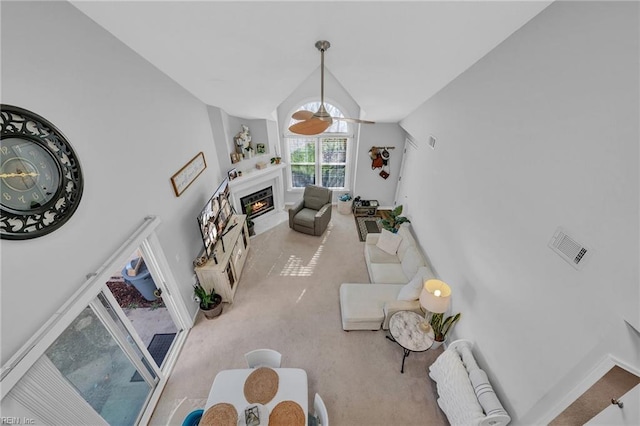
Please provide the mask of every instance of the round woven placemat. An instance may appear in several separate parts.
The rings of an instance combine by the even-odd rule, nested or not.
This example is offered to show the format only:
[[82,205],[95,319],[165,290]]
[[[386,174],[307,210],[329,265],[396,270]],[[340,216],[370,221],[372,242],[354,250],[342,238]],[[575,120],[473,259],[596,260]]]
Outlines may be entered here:
[[199,425],[208,426],[236,426],[238,422],[238,414],[235,407],[231,404],[227,403],[218,403],[206,410],[200,420]]
[[287,400],[288,401],[283,401],[277,404],[271,411],[269,418],[269,426],[304,426],[306,423],[304,412],[300,405],[296,402]]
[[266,404],[273,399],[277,392],[279,383],[279,378],[277,372],[270,368],[265,367],[261,367],[254,370],[247,378],[244,385],[244,394],[248,403],[255,403]]

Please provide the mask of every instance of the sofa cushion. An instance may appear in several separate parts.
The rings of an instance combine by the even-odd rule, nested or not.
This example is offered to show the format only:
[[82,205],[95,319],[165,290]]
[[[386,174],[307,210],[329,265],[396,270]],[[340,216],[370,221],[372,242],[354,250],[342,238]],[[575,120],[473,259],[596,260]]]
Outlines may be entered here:
[[370,278],[373,283],[405,284],[411,279],[404,274],[403,269],[400,263],[371,263],[369,266],[369,270],[371,275]]
[[365,247],[365,259],[370,263],[395,263],[399,265],[400,261],[397,255],[393,255],[386,252],[376,246],[378,245],[368,244]]
[[[384,315],[383,308],[385,303],[390,300],[395,300],[402,286],[400,285],[343,283],[340,287],[340,305],[343,324],[343,328],[348,329],[359,329],[358,323],[367,323],[376,324],[376,326],[368,329],[378,329],[384,319]],[[345,324],[350,324],[351,326],[344,327]]]
[[432,277],[431,271],[425,266],[419,268],[414,277],[405,285],[402,288],[398,294],[397,300],[402,300],[409,301],[418,300],[420,296],[424,283],[425,279],[433,278]]
[[376,247],[387,253],[391,255],[396,255],[399,246],[402,240],[401,236],[393,233],[385,229],[382,229],[380,236],[377,242]]
[[402,241],[398,248],[397,254],[400,260],[402,260],[406,252],[406,250],[410,247],[416,246],[416,242],[411,233],[409,223],[404,223],[398,231],[398,235],[402,236]]
[[409,247],[406,252],[402,260],[401,265],[403,273],[406,277],[413,277],[417,272],[419,267],[425,264],[423,259],[416,247]]
[[316,212],[318,211],[307,208],[303,208],[296,214],[293,220],[294,224],[300,225],[306,227],[313,228],[314,226]]

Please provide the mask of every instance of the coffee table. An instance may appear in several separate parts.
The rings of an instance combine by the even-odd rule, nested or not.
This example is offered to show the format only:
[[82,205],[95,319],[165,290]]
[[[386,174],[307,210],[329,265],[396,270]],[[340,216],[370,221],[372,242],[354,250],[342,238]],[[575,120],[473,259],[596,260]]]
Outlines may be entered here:
[[412,352],[423,352],[427,350],[432,346],[434,335],[431,329],[427,334],[420,328],[420,324],[424,321],[424,317],[412,311],[398,311],[390,317],[389,326],[390,337],[388,334],[386,338],[396,343],[403,348],[404,354],[402,362],[401,373],[404,373],[404,365],[406,357]]

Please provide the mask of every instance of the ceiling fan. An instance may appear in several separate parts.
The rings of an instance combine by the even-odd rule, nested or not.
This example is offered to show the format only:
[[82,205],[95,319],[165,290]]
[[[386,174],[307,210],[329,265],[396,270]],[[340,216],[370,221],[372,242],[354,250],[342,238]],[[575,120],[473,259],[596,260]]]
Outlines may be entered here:
[[320,106],[317,112],[302,110],[295,112],[292,116],[292,118],[299,121],[289,127],[290,131],[297,134],[310,135],[318,134],[324,132],[333,122],[333,120],[337,120],[355,123],[374,124],[374,122],[365,120],[341,117],[332,117],[327,111],[324,105],[324,52],[330,47],[330,43],[325,40],[320,40],[315,43],[315,47],[321,52],[321,101]]

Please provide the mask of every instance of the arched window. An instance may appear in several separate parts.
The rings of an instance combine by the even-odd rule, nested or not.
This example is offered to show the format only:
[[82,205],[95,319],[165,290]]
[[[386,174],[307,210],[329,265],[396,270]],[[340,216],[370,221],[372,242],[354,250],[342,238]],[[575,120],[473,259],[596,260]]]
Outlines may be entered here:
[[[351,138],[348,125],[345,121],[334,120],[331,126],[322,134],[310,136],[300,135],[289,133],[285,136],[285,146],[287,158],[289,165],[289,188],[303,188],[309,185],[316,185],[334,189],[346,189],[348,180]],[[344,117],[343,113],[336,107],[325,102],[325,108],[332,117]],[[299,107],[296,111],[302,110],[317,111],[320,106],[320,101],[308,103]],[[292,119],[287,128],[298,121]]]

